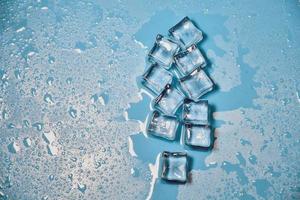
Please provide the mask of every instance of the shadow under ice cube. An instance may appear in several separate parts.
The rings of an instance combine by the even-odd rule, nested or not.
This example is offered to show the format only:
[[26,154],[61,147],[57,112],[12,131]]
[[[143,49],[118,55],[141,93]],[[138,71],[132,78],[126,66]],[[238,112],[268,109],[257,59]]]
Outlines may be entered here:
[[169,181],[186,182],[187,180],[188,163],[187,154],[184,152],[168,152],[164,151],[161,155],[161,178],[165,180]]
[[192,47],[187,48],[187,50],[180,52],[177,54],[176,54],[174,58],[175,58],[176,66],[181,75],[184,76],[188,75],[196,69],[200,67],[204,68],[203,67],[206,65],[206,62],[203,56],[198,48],[194,45],[190,46]]
[[195,101],[198,101],[200,98],[202,96],[213,89],[213,83],[203,70],[196,70],[189,75],[179,80],[183,90],[185,91],[189,98]]
[[151,134],[155,136],[161,137],[170,140],[174,140],[176,136],[176,132],[178,125],[178,121],[175,119],[177,118],[165,116],[161,114],[157,111],[153,111],[153,112],[150,117],[148,122],[146,132],[147,130],[147,134]]
[[209,123],[209,108],[208,101],[206,100],[200,100],[197,102],[195,102],[191,100],[185,100],[182,111],[182,120],[187,123],[189,123],[201,125],[208,125]]
[[173,78],[172,74],[162,67],[155,63],[150,66],[143,75],[143,82],[142,80],[143,85],[144,85],[152,91],[157,94],[161,93],[167,84],[171,84]]
[[174,38],[179,41],[186,47],[193,45],[191,44],[196,44],[202,40],[203,39],[203,35],[202,33],[188,17],[184,17],[180,22],[170,29],[169,30],[170,35]]
[[168,115],[173,116],[184,100],[185,97],[184,96],[179,90],[169,84],[168,84],[158,97],[154,100],[154,107],[161,111],[162,112],[166,115]]
[[173,63],[173,59],[174,55],[178,52],[179,48],[178,44],[177,44],[171,40],[162,36],[163,35],[158,34],[156,38],[156,41],[152,49],[150,50],[149,55],[150,60],[151,60],[158,63],[162,65],[166,68],[168,69],[170,68],[172,63]]
[[185,136],[185,143],[188,145],[196,147],[202,147],[207,148],[211,147],[212,143],[211,133],[211,129],[209,126],[205,125],[199,125],[185,124],[183,127],[183,133]]

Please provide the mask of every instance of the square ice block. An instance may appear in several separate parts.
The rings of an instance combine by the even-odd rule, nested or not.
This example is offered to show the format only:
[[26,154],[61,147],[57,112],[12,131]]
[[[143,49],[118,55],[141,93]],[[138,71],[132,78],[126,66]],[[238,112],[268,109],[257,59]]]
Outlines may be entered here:
[[212,144],[211,133],[211,129],[209,126],[205,125],[199,125],[185,124],[183,127],[183,133],[185,136],[185,143],[188,145],[196,147],[200,147],[209,148]]
[[161,114],[157,111],[153,111],[149,119],[149,121],[146,128],[147,134],[149,134],[160,137],[170,140],[174,140],[176,136],[176,132],[178,125],[178,121],[173,117],[165,116]]
[[192,47],[187,48],[187,50],[180,52],[177,54],[175,56],[176,67],[182,76],[184,76],[188,75],[196,69],[200,67],[205,67],[206,63],[206,62],[203,56],[198,48],[194,45],[190,46]]
[[191,100],[198,101],[200,98],[202,96],[213,89],[213,83],[203,70],[197,69],[199,70],[196,70],[189,75],[185,77],[180,79],[180,84],[182,88]]
[[173,63],[174,56],[178,51],[179,49],[179,45],[167,38],[162,36],[163,35],[158,34],[156,38],[156,41],[153,47],[148,54],[149,56],[150,61],[159,63],[167,69],[169,69],[170,68],[172,63]]
[[156,108],[166,115],[173,116],[174,116],[177,110],[181,105],[182,104],[185,97],[184,96],[179,90],[169,84],[168,84],[158,97],[154,100],[154,107]]
[[184,102],[182,112],[182,120],[187,123],[189,123],[201,125],[208,125],[209,123],[209,108],[208,101],[206,100],[200,100],[197,102],[195,102],[191,100],[186,99]]
[[160,94],[167,84],[171,84],[172,83],[173,75],[168,71],[156,63],[150,66],[143,75],[142,82],[144,86],[145,86],[156,94]]
[[187,17],[184,17],[180,22],[170,29],[169,30],[170,35],[178,41],[181,42],[184,47],[187,47],[193,45],[191,44],[196,44],[202,40],[203,39],[203,35],[201,30],[197,28],[193,22]]
[[187,177],[188,165],[187,154],[184,152],[171,152],[163,151],[161,155],[161,177],[162,179],[170,181],[185,182],[187,181]]

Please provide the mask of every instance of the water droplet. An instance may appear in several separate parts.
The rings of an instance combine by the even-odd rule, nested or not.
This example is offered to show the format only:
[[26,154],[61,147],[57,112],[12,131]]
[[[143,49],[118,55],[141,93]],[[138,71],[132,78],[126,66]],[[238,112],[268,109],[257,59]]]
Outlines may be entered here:
[[47,145],[48,154],[52,156],[58,155],[59,150],[57,146],[53,145]]
[[30,124],[28,120],[24,120],[23,122],[25,127],[29,127]]
[[251,155],[248,159],[250,163],[254,165],[257,164],[257,157],[255,155]]
[[68,112],[69,114],[72,118],[76,118],[77,116],[77,110],[73,109],[75,108],[70,107]]
[[10,122],[7,126],[8,129],[12,129],[16,127],[15,124],[11,123]]
[[72,80],[72,78],[70,77],[66,79],[66,83],[69,84],[71,84]]
[[50,177],[48,177],[50,181],[53,181],[54,179],[54,175],[52,174],[50,175],[48,176]]
[[47,93],[44,95],[44,101],[49,104],[54,104],[53,98],[52,98],[51,94]]
[[37,131],[41,131],[43,128],[44,124],[39,122],[35,123],[31,126],[35,128],[36,128]]
[[46,143],[51,144],[56,140],[56,134],[52,131],[48,131],[50,132],[44,132],[42,136],[44,140]]
[[46,81],[46,83],[50,86],[52,86],[54,81],[54,78],[52,77],[48,77]]
[[24,139],[23,142],[26,147],[30,147],[32,143],[31,139],[28,137]]
[[83,193],[85,192],[87,188],[86,184],[78,183],[78,190]]
[[17,79],[21,79],[21,75],[20,70],[19,71],[18,69],[14,71],[15,78]]
[[55,58],[53,56],[49,56],[48,58],[48,62],[51,64],[53,64],[55,62]]
[[136,168],[131,168],[131,175],[134,177],[138,177],[139,175],[139,170]]
[[31,94],[32,96],[36,96],[37,93],[35,88],[31,88]]
[[16,142],[15,141],[13,142],[8,145],[8,148],[9,152],[14,153],[18,153],[21,149],[20,145]]
[[8,112],[5,110],[3,110],[2,115],[2,119],[4,119],[4,120],[9,118]]

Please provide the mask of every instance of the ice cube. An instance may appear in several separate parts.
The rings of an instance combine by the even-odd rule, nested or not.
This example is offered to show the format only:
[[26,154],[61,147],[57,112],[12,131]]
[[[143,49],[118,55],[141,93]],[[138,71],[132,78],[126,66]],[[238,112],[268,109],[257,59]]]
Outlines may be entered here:
[[213,89],[213,83],[203,70],[197,69],[199,70],[196,70],[189,75],[185,77],[180,79],[180,83],[182,87],[183,90],[185,91],[189,98],[195,101],[198,101],[200,98],[202,96]]
[[184,17],[180,22],[170,29],[169,30],[170,35],[175,39],[178,41],[180,41],[184,47],[186,47],[190,46],[199,42],[203,39],[203,35],[202,33],[188,17]]
[[185,97],[184,96],[179,90],[169,84],[168,84],[158,97],[154,100],[154,107],[162,112],[166,115],[170,115],[171,116],[175,115],[176,112],[179,107],[182,103]]
[[194,45],[192,45],[184,51],[180,52],[177,54],[176,54],[174,58],[175,58],[176,66],[181,75],[184,76],[188,75],[193,71],[198,68],[201,67],[203,68],[206,64],[206,62],[203,56],[198,48]]
[[165,138],[169,140],[174,140],[176,135],[176,131],[178,126],[178,121],[175,119],[177,118],[165,116],[161,114],[157,111],[153,111],[153,113],[152,113],[147,126],[147,133],[150,134],[160,137]]
[[209,123],[209,110],[208,101],[206,100],[200,100],[197,102],[195,102],[191,100],[185,100],[184,104],[183,105],[182,118],[184,122],[201,125],[208,125]]
[[187,154],[184,152],[171,152],[164,151],[161,155],[161,178],[165,180],[172,181],[182,182],[186,182],[187,178],[187,170],[188,166]]
[[199,125],[185,124],[183,127],[183,133],[185,136],[185,142],[188,146],[189,145],[196,147],[201,147],[208,148],[210,147],[212,143],[211,134],[211,129],[209,126],[205,125]]
[[167,84],[171,84],[173,76],[172,75],[172,74],[162,67],[155,63],[150,66],[143,75],[143,79],[142,83],[148,88],[152,91],[157,94],[161,93]]
[[156,62],[162,65],[166,68],[168,69],[170,68],[173,61],[174,55],[177,53],[179,49],[179,45],[167,38],[162,36],[163,35],[158,34],[156,38],[156,41],[153,47],[150,51],[149,53],[149,57],[150,61]]

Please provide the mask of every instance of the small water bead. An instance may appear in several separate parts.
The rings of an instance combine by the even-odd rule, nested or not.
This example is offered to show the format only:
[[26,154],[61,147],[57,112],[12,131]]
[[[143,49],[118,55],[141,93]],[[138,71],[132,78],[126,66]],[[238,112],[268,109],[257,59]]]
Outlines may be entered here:
[[44,95],[44,101],[49,104],[54,104],[54,102],[51,94],[47,93]]
[[54,175],[52,174],[50,174],[48,178],[51,182],[52,181],[54,180]]
[[75,108],[70,107],[68,112],[69,114],[72,118],[76,118],[77,116],[77,110],[73,109]]
[[85,193],[85,192],[87,188],[86,184],[80,183],[77,184],[78,187],[77,187],[80,192]]
[[37,122],[38,123],[34,123],[32,126],[34,129],[35,127],[37,131],[41,131],[43,129],[44,125],[43,123]]
[[8,148],[9,152],[14,153],[18,153],[21,149],[20,144],[15,141],[11,143],[8,145]]
[[47,85],[52,86],[54,81],[54,78],[52,77],[48,77],[46,81]]
[[32,144],[32,142],[30,138],[28,137],[24,139],[23,142],[25,146],[26,147],[30,147]]

